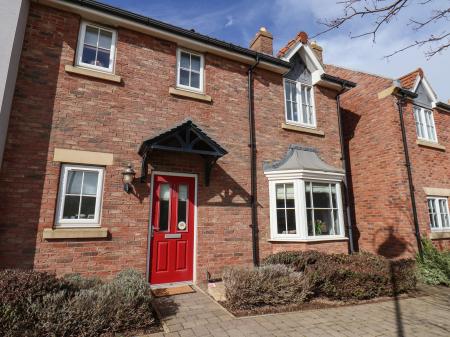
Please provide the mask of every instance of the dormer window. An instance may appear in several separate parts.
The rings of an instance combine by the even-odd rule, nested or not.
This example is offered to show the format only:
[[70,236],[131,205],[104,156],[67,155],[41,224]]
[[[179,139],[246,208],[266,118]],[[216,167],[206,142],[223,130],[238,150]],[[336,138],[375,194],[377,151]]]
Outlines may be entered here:
[[416,125],[417,137],[420,139],[432,142],[437,142],[437,138],[433,114],[433,110],[422,108],[424,107],[414,106],[414,117]]
[[290,124],[295,124],[310,127],[316,127],[316,119],[314,105],[313,90],[312,86],[301,82],[285,79],[284,83],[285,87],[285,108],[286,122]]
[[112,73],[114,68],[116,36],[116,31],[88,23],[82,22],[80,29],[80,34],[78,42],[76,65],[96,70],[108,72]]

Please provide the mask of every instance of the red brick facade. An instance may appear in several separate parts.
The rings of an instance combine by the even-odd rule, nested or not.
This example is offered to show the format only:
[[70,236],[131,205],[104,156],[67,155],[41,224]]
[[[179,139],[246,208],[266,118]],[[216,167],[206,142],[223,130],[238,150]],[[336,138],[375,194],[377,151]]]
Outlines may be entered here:
[[[211,54],[205,54],[205,93],[213,98],[211,103],[170,95],[169,88],[176,85],[176,44],[147,35],[122,28],[117,30],[116,74],[123,78],[119,84],[65,72],[65,65],[73,65],[81,17],[77,15],[33,3],[31,7],[20,65],[0,181],[0,266],[5,267],[25,267],[64,273],[94,274],[109,277],[124,268],[134,268],[146,273],[150,198],[150,175],[146,183],[135,183],[137,195],[123,193],[121,171],[128,162],[140,169],[139,145],[148,137],[190,118],[226,149],[229,153],[218,161],[212,172],[210,186],[204,186],[203,161],[191,155],[153,154],[149,162],[153,170],[198,174],[198,236],[196,253],[197,281],[205,280],[206,271],[217,277],[225,265],[250,265],[252,260],[250,197],[250,162],[248,142],[248,116],[247,65]],[[257,178],[259,237],[261,257],[282,249],[316,249],[347,252],[347,242],[298,243],[278,244],[269,242],[269,207],[268,182],[262,170],[264,160],[282,159],[290,144],[300,144],[316,148],[327,163],[340,167],[339,129],[336,109],[335,92],[321,87],[314,88],[318,128],[324,132],[324,136],[301,133],[282,129],[281,124],[285,119],[282,75],[256,68],[254,85],[257,155]],[[110,232],[107,239],[71,239],[43,240],[43,229],[54,227],[61,163],[53,161],[54,148],[113,153],[114,165],[106,166],[101,223]]]
[[[388,95],[381,99],[377,94],[393,86],[393,80],[362,72],[329,66],[326,71],[358,83],[357,87],[342,96],[341,104],[345,112],[345,135],[350,166],[357,241],[360,249],[392,257],[412,255],[417,251],[417,243],[415,238],[413,216],[402,139],[397,101],[395,95]],[[445,146],[446,150],[442,150],[418,145],[412,102],[408,101],[404,109],[404,120],[410,157],[420,231],[423,235],[430,236],[430,232],[427,199],[424,187],[450,189],[450,182],[448,172],[450,142],[449,113],[439,109],[433,109],[439,145]],[[442,248],[449,247],[450,239],[433,240],[437,246]]]

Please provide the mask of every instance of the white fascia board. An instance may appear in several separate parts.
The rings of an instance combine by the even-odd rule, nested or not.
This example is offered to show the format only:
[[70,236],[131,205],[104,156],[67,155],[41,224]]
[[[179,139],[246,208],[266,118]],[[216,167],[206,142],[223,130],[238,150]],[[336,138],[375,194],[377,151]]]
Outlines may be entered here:
[[[78,14],[86,20],[97,22],[114,27],[122,27],[176,43],[180,46],[200,52],[207,52],[240,62],[251,65],[255,63],[255,58],[241,54],[205,43],[156,28],[145,25],[96,10],[78,5],[57,0],[32,0],[35,2],[59,9]],[[280,74],[284,74],[288,71],[288,67],[280,66],[262,60],[258,65],[258,67]]]
[[287,170],[285,171],[270,171],[264,172],[269,181],[276,180],[304,179],[318,180],[323,181],[329,181],[338,182],[343,180],[345,173],[330,172],[320,171],[298,170]]

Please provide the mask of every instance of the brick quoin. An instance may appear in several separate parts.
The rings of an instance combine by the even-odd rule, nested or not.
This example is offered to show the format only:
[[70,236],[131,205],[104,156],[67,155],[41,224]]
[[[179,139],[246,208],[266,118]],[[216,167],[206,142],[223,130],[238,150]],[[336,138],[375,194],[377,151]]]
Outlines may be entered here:
[[[197,281],[205,280],[207,271],[214,277],[219,277],[224,267],[236,265],[249,266],[252,262],[250,199],[250,163],[248,141],[247,65],[212,54],[205,54],[205,92],[214,100],[210,103],[169,95],[169,88],[176,85],[176,43],[118,27],[117,36],[116,73],[122,77],[122,83],[118,84],[66,72],[64,66],[73,65],[81,17],[72,13],[32,3],[25,35],[0,181],[0,267],[30,268],[62,274],[73,273],[111,277],[122,269],[131,268],[146,273],[150,199],[150,175],[146,183],[135,182],[136,195],[123,193],[121,172],[129,161],[139,170],[141,159],[137,152],[139,146],[147,138],[190,118],[229,152],[213,168],[209,187],[204,186],[204,171],[202,158],[184,154],[154,153],[148,161],[152,170],[198,174],[198,218]],[[317,249],[329,252],[347,252],[347,242],[315,243],[269,243],[269,201],[268,182],[262,170],[263,161],[282,159],[291,143],[317,148],[323,161],[341,168],[338,124],[335,98],[336,92],[316,86],[315,93],[318,126],[326,136],[311,135],[280,129],[284,118],[284,95],[281,75],[257,68],[254,81],[257,155],[257,178],[259,241],[261,257],[284,249]],[[61,163],[52,161],[55,148],[114,153],[114,163],[105,169],[101,225],[109,231],[108,239],[75,239],[43,240],[43,230],[54,226]],[[393,181],[404,172],[400,169],[392,174]],[[400,197],[395,207],[405,198]]]
[[[414,255],[417,249],[409,188],[396,98],[391,95],[379,100],[378,93],[392,86],[394,80],[362,72],[327,65],[327,72],[357,82],[357,87],[342,95],[341,104],[344,110],[344,125],[347,153],[349,158],[356,226],[355,231],[360,250],[364,250],[394,258]],[[446,146],[446,151],[419,146],[416,142],[417,138],[412,103],[408,102],[404,108],[404,119],[413,177],[420,232],[426,236],[430,236],[428,209],[424,187],[450,188],[450,178],[448,173],[450,142],[450,120],[448,112],[437,109],[433,109],[439,144]],[[432,240],[439,249],[450,248],[450,239]]]

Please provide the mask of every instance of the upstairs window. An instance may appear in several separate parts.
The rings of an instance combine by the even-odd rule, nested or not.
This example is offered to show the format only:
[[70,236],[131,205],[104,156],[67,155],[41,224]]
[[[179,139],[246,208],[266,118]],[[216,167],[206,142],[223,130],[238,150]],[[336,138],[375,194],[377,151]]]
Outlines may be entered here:
[[313,95],[313,87],[303,83],[285,79],[285,101],[286,119],[287,123],[301,125],[309,127],[316,127],[316,120]]
[[57,227],[75,227],[100,226],[100,215],[103,178],[104,168],[100,167],[71,165],[62,165],[61,182],[59,193],[57,220]]
[[421,107],[415,106],[414,109],[414,116],[416,125],[417,137],[424,140],[433,142],[437,142],[437,139],[433,114],[433,110],[426,109]]
[[204,61],[203,55],[194,53],[187,51],[179,49],[177,53],[177,85],[178,87],[195,91],[203,92],[203,83]]
[[76,65],[102,71],[113,72],[115,54],[116,32],[113,30],[90,24],[85,22],[81,24],[80,33],[78,44]]
[[449,211],[448,206],[448,202],[447,198],[431,197],[427,199],[429,212],[430,226],[432,230],[450,230]]

